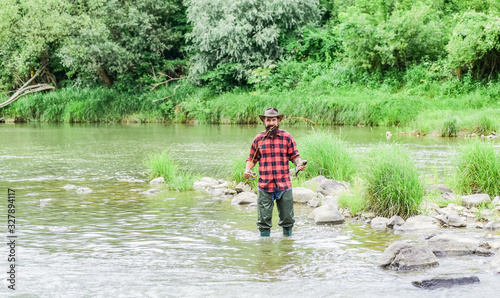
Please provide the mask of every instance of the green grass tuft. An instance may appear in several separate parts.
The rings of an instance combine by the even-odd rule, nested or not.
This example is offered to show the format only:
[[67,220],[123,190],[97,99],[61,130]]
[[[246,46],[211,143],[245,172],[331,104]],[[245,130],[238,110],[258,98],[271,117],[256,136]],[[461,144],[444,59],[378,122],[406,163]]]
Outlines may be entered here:
[[165,150],[161,152],[152,153],[145,161],[145,162],[150,171],[150,178],[153,179],[159,177],[163,177],[168,189],[171,190],[184,191],[193,190],[193,185],[195,177],[192,173],[182,170],[177,162],[172,158],[169,150]]
[[352,155],[349,151],[345,142],[341,140],[338,136],[335,136],[330,133],[320,132],[315,131],[301,141],[300,146],[303,149],[300,149],[301,158],[308,161],[307,168],[305,172],[307,177],[315,177],[321,175],[325,176],[327,178],[342,181],[350,181],[352,178],[356,170],[356,166],[355,161]]
[[459,151],[454,161],[456,173],[456,188],[461,192],[465,194],[480,193],[487,193],[491,196],[495,196],[500,194],[500,157],[492,144],[486,141],[475,139],[460,147]]
[[390,217],[394,215],[398,215],[404,218],[417,214],[419,206],[425,193],[425,189],[420,179],[419,174],[412,160],[407,152],[400,145],[384,145],[377,148],[373,149],[369,156],[368,166],[364,172],[365,192],[366,203],[368,208],[377,214],[383,216]]

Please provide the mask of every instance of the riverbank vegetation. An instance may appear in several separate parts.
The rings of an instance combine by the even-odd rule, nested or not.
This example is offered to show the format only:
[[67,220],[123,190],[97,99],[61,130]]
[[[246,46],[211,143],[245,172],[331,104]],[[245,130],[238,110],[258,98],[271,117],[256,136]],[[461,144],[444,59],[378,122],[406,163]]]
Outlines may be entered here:
[[346,0],[248,1],[198,0],[82,1],[53,0],[42,2],[31,0],[19,2],[0,0],[0,47],[0,87],[4,92],[3,102],[38,70],[42,69],[33,84],[48,84],[57,88],[54,92],[29,94],[0,110],[0,118],[48,122],[190,122],[213,123],[258,123],[258,113],[270,106],[275,106],[288,116],[306,117],[320,124],[381,126],[397,126],[398,131],[440,136],[487,135],[500,129],[500,60],[500,4],[496,1],[393,0],[389,1]]

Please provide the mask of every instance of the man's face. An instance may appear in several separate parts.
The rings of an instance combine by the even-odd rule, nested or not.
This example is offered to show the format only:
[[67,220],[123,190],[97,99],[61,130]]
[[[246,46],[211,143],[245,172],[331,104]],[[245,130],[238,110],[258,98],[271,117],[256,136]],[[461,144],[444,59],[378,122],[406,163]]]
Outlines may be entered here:
[[279,121],[278,122],[278,117],[265,117],[264,122],[266,128],[270,128],[270,127],[278,125]]

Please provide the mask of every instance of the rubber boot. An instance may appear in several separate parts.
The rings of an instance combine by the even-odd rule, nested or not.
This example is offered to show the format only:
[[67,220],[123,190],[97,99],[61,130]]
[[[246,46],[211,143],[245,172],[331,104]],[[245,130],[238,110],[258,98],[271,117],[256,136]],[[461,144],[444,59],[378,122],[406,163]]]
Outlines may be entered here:
[[292,227],[286,228],[284,226],[283,231],[283,235],[289,237],[292,235]]
[[269,237],[270,235],[270,230],[261,230],[260,235],[263,237]]

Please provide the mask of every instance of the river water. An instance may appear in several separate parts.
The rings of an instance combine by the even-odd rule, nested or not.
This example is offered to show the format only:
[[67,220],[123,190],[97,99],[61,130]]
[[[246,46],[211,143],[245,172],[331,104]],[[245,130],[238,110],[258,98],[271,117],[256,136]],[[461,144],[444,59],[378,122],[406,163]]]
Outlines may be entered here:
[[[7,188],[15,189],[16,243],[16,291],[8,289],[8,245],[0,246],[0,294],[21,297],[212,297],[216,296],[233,297],[393,297],[463,297],[496,296],[500,288],[500,276],[495,276],[489,269],[490,258],[475,256],[441,257],[437,268],[407,272],[397,272],[379,269],[374,264],[385,248],[394,241],[403,239],[424,245],[424,235],[401,235],[374,231],[364,224],[350,222],[335,226],[317,226],[307,220],[310,209],[296,204],[296,224],[292,238],[283,238],[274,215],[275,224],[270,238],[260,238],[255,222],[257,211],[253,208],[231,206],[228,201],[214,200],[204,193],[163,191],[154,195],[140,194],[149,187],[144,159],[150,154],[168,147],[184,167],[205,175],[215,176],[233,158],[248,151],[251,140],[262,128],[258,126],[164,125],[160,124],[114,125],[102,124],[96,125],[0,124],[0,213],[3,243],[7,243]],[[451,156],[463,140],[393,136],[391,141],[402,144],[409,150],[422,173],[448,173],[451,166]],[[322,129],[342,136],[357,157],[361,158],[371,148],[386,141],[386,128],[324,127]],[[415,288],[410,281],[437,276],[457,277],[476,274],[481,280],[480,284],[432,291]],[[295,137],[300,151],[300,140],[306,138],[312,128],[303,126],[285,127]],[[93,192],[83,196],[62,188],[68,184],[91,188]],[[489,236],[485,231],[468,228],[463,232]],[[128,182],[131,177],[145,182]]]

